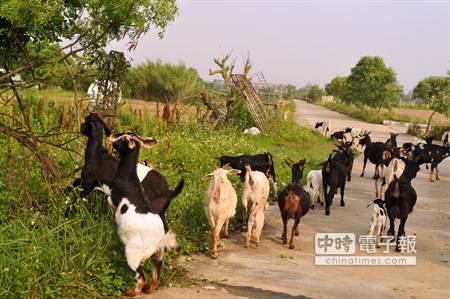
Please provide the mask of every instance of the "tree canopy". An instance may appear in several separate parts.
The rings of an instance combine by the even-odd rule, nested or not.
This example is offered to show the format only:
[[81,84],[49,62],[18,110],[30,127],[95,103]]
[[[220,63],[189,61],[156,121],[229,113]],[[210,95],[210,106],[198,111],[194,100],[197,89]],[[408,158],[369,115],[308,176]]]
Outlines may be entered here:
[[401,86],[397,83],[396,74],[392,68],[386,66],[382,58],[377,56],[366,56],[361,58],[357,64],[351,69],[351,73],[347,79],[347,90],[344,97],[346,101],[364,104],[374,108],[389,107],[392,101],[400,98],[403,92]]
[[[173,21],[177,13],[176,0],[123,0],[119,1],[95,0],[42,1],[38,0],[2,0],[0,4],[0,67],[6,70],[0,76],[0,92],[11,90],[14,95],[14,102],[20,108],[17,116],[8,115],[9,119],[14,119],[13,125],[0,119],[0,133],[12,137],[36,156],[41,163],[44,175],[50,174],[50,177],[59,177],[57,167],[48,154],[46,147],[62,147],[67,143],[64,139],[53,143],[46,132],[38,132],[33,126],[27,106],[18,87],[30,87],[41,84],[53,77],[65,78],[70,77],[74,88],[75,107],[78,128],[81,117],[79,112],[80,106],[76,96],[79,77],[83,75],[87,66],[100,70],[95,79],[103,79],[105,67],[124,72],[125,68],[117,64],[125,65],[121,59],[113,59],[123,57],[112,51],[108,53],[106,47],[112,40],[127,40],[129,49],[135,49],[142,34],[154,28],[161,38],[169,22]],[[23,82],[15,82],[10,78],[18,73],[23,74]],[[114,71],[113,77],[119,78],[124,76]]]
[[308,87],[306,94],[306,98],[308,101],[315,102],[319,101],[323,95],[323,91],[318,85],[314,84]]
[[347,77],[335,77],[330,83],[326,84],[325,89],[326,93],[333,96],[337,99],[341,101],[345,101],[345,94],[347,90]]
[[413,92],[413,98],[418,98],[424,100],[429,106],[433,111],[433,112],[430,116],[427,127],[427,131],[428,131],[432,118],[436,112],[438,112],[446,115],[450,115],[450,77],[429,77],[420,81],[414,89]]

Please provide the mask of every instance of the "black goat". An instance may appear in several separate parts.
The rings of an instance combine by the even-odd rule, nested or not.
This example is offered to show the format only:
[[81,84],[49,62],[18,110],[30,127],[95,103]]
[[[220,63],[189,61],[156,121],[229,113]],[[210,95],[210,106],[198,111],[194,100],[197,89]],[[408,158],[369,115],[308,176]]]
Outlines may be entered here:
[[[136,283],[135,287],[128,290],[125,295],[132,296],[138,295],[143,291],[150,294],[158,287],[161,268],[165,249],[173,248],[176,244],[175,234],[171,232],[166,233],[163,221],[151,204],[137,175],[137,164],[140,148],[152,148],[157,142],[152,138],[142,138],[132,133],[124,134],[115,134],[109,137],[109,140],[120,155],[120,161],[109,191],[108,200],[115,212],[115,217],[120,237],[125,246],[125,252],[128,265],[135,273]],[[151,257],[152,265],[152,283],[147,286],[143,268],[144,262]]]
[[350,141],[348,142],[347,142],[336,145],[339,150],[333,150],[333,152],[337,152],[333,158],[335,160],[344,162],[346,166],[347,170],[347,181],[350,182],[351,180],[351,175],[353,167],[354,160],[354,156],[351,148],[352,142]]
[[243,183],[245,180],[246,170],[245,165],[249,165],[253,171],[258,171],[262,172],[272,181],[273,189],[273,193],[276,198],[277,194],[276,176],[274,168],[274,162],[271,154],[267,152],[262,153],[264,154],[251,155],[229,156],[222,156],[219,158],[220,162],[220,168],[224,167],[225,165],[229,165],[231,168],[240,170],[240,178]]
[[[85,151],[85,162],[81,174],[81,179],[76,179],[72,185],[74,187],[81,185],[80,197],[84,198],[97,187],[101,190],[103,185],[110,186],[115,175],[119,165],[119,161],[111,155],[103,145],[103,130],[108,137],[111,131],[97,113],[91,113],[85,118],[85,122],[81,126],[81,130],[82,134],[89,138]],[[182,178],[174,190],[170,190],[167,181],[164,176],[148,167],[138,164],[137,167],[137,173],[144,187],[147,197],[150,201],[152,206],[157,212],[163,220],[166,231],[168,231],[168,227],[165,218],[165,214],[170,204],[171,200],[181,192],[184,185],[184,179]],[[68,206],[65,213],[67,216],[72,206]]]
[[281,237],[283,244],[287,244],[287,224],[289,219],[293,218],[295,221],[293,226],[289,243],[289,248],[294,250],[294,235],[299,236],[298,226],[301,218],[308,212],[311,207],[311,201],[310,196],[304,189],[300,182],[301,176],[302,178],[306,160],[302,160],[298,162],[295,162],[291,160],[285,160],[286,164],[292,169],[292,182],[285,188],[281,191],[278,197],[278,203],[280,210],[283,223],[283,232]]
[[[353,155],[350,148],[344,148],[337,153],[332,159],[331,154],[330,154],[322,169],[322,179],[323,187],[325,198],[325,214],[330,216],[330,209],[334,196],[337,192],[338,187],[340,189],[341,197],[340,206],[345,206],[344,197],[346,181],[346,178],[349,179],[349,174],[353,165]],[[330,188],[329,192],[327,192],[329,186]]]
[[377,179],[379,176],[379,165],[383,163],[384,159],[382,158],[387,156],[386,151],[391,151],[385,143],[379,142],[372,142],[370,136],[369,137],[370,131],[364,135],[364,137],[359,140],[359,145],[365,146],[364,153],[364,158],[363,169],[361,175],[363,178],[365,171],[366,165],[368,160],[375,165],[375,171],[373,179]]
[[419,164],[421,158],[420,156],[412,160],[402,158],[406,165],[405,169],[402,175],[398,178],[394,175],[394,180],[390,183],[385,193],[385,204],[390,223],[390,227],[387,235],[395,236],[395,219],[400,219],[400,223],[397,235],[396,246],[396,251],[400,251],[398,246],[399,242],[399,238],[405,235],[405,226],[408,216],[412,211],[417,199],[417,195],[415,190],[410,183],[416,177],[417,173],[420,169]]
[[397,138],[399,134],[400,133],[392,133],[391,131],[390,136],[389,140],[388,138],[387,141],[385,143],[388,147],[389,148],[397,148]]
[[340,141],[341,140],[346,141],[345,131],[337,131],[332,134],[331,134],[330,138]]

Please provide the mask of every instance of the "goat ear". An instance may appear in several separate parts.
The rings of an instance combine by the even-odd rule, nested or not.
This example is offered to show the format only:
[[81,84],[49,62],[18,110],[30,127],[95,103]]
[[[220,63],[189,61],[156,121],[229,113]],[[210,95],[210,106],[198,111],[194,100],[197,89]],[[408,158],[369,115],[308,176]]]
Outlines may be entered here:
[[232,170],[228,170],[227,174],[231,175],[234,174],[240,174],[241,172],[241,170],[235,169],[230,169]]
[[105,123],[104,126],[104,132],[107,138],[108,137],[111,135],[111,131],[110,130],[106,125]]
[[287,166],[291,168],[294,163],[291,162],[293,161],[285,160],[284,161],[287,165]]
[[210,174],[208,174],[202,177],[202,180],[206,180],[214,176],[213,175],[211,172]]
[[139,138],[141,146],[144,148],[154,148],[156,146],[157,142],[153,137],[149,137],[151,138]]
[[304,160],[300,160],[299,163],[300,165],[304,166],[306,163],[306,159],[302,159]]

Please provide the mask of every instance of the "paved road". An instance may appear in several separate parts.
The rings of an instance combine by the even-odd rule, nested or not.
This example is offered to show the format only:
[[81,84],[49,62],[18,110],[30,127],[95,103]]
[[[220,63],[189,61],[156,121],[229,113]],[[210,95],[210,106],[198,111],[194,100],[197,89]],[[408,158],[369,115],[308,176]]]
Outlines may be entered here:
[[[348,266],[322,267],[314,266],[314,234],[318,232],[351,232],[357,235],[367,234],[372,208],[366,208],[367,203],[374,198],[373,165],[369,164],[365,178],[359,177],[362,167],[361,155],[355,162],[352,182],[348,184],[345,198],[347,206],[343,208],[339,206],[339,200],[334,200],[330,216],[325,216],[323,209],[315,209],[302,219],[300,230],[300,237],[296,239],[296,250],[290,250],[280,242],[281,224],[278,207],[272,205],[267,212],[261,248],[243,249],[244,236],[240,233],[225,241],[225,248],[219,251],[219,259],[215,260],[197,254],[186,263],[192,277],[215,283],[204,282],[205,288],[201,286],[190,289],[174,288],[165,289],[157,293],[157,297],[174,298],[186,297],[191,298],[290,298],[294,297],[322,298],[450,298],[450,269],[449,262],[450,240],[450,160],[440,166],[441,181],[434,183],[428,182],[428,171],[423,167],[417,178],[412,182],[418,193],[418,199],[415,209],[408,219],[406,229],[407,235],[417,235],[417,266],[401,267]],[[385,141],[390,131],[403,131],[401,129],[365,123],[326,109],[300,101],[296,101],[297,109],[295,116],[298,122],[311,126],[317,121],[327,119],[331,121],[333,131],[349,126],[359,127],[373,131],[374,140]],[[412,136],[402,134],[398,139],[400,143],[413,140]]]

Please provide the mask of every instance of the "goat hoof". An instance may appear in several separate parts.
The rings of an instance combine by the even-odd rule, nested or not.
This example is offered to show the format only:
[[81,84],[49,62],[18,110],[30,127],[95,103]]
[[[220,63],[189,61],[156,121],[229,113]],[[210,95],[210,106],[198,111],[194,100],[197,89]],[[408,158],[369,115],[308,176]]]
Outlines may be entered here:
[[364,177],[364,174],[361,174],[360,177]]
[[330,215],[330,211],[328,210],[326,210],[325,213],[326,216],[329,216]]
[[153,293],[155,290],[156,292],[156,290],[158,286],[158,282],[153,282],[150,284],[145,286],[143,290],[144,293],[147,294]]
[[289,249],[295,249],[295,246],[292,244],[290,244],[289,247]]
[[311,205],[311,206],[312,211],[315,207],[314,205]]
[[225,234],[224,233],[223,238],[227,238],[228,239],[229,238],[229,234]]
[[324,202],[320,202],[320,205],[323,206],[324,204]]
[[341,207],[345,207],[345,202],[341,202],[340,205]]
[[258,247],[260,246],[260,242],[258,240],[256,243],[255,241],[255,246]]
[[217,259],[218,258],[218,254],[216,253],[212,253],[211,258],[213,259]]
[[135,288],[131,288],[127,290],[126,289],[125,295],[129,297],[133,297],[138,295],[138,293],[137,293]]
[[282,244],[287,244],[287,240],[283,239],[282,240]]
[[246,241],[244,246],[245,248],[249,248],[250,244],[250,241]]

